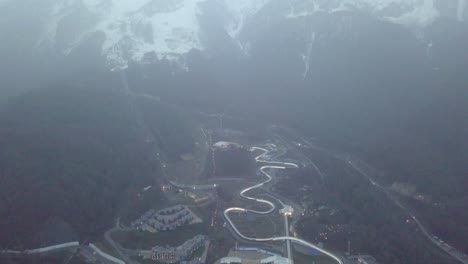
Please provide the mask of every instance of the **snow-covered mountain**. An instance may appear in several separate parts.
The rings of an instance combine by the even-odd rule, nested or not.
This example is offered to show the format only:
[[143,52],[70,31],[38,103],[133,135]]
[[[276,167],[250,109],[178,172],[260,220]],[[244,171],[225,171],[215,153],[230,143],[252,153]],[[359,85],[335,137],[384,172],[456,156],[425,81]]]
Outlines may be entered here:
[[33,23],[34,31],[30,40],[34,48],[52,50],[62,55],[68,55],[85,43],[99,35],[101,52],[110,68],[126,68],[129,61],[142,62],[147,54],[155,54],[158,60],[165,59],[183,66],[186,55],[193,50],[207,51],[206,24],[200,23],[208,17],[209,23],[221,25],[226,35],[235,43],[244,49],[250,44],[250,40],[243,33],[249,30],[250,25],[261,17],[266,24],[272,19],[294,20],[312,16],[350,11],[363,12],[382,20],[402,25],[418,32],[442,16],[451,16],[462,21],[467,11],[465,0],[452,1],[438,0],[132,0],[43,0],[40,7],[31,0],[0,0],[0,30],[4,31],[8,24],[23,20],[27,23]]

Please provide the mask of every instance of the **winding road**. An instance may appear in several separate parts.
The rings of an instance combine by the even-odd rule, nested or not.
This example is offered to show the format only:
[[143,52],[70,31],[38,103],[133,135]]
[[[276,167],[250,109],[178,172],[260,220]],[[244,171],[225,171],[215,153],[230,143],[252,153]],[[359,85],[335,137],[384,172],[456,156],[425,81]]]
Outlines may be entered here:
[[237,207],[227,208],[224,212],[224,216],[236,234],[243,239],[248,241],[261,242],[284,241],[294,242],[316,250],[336,260],[339,264],[343,264],[343,261],[337,256],[332,253],[304,240],[294,237],[288,235],[279,237],[261,238],[253,238],[243,235],[237,228],[229,216],[229,212],[255,213],[254,214],[266,215],[275,211],[276,207],[272,202],[262,199],[260,199],[246,195],[246,193],[254,189],[262,187],[272,181],[272,176],[268,174],[265,170],[270,169],[277,169],[298,168],[298,164],[283,162],[263,160],[264,156],[270,152],[269,150],[257,147],[253,147],[250,149],[263,151],[263,153],[254,159],[258,162],[272,164],[270,165],[261,166],[260,170],[267,178],[265,181],[242,190],[239,195],[245,199],[268,205],[270,209],[263,211],[259,211]]
[[45,253],[53,251],[61,250],[73,247],[79,247],[79,243],[80,242],[76,241],[74,242],[70,242],[42,248],[32,249],[28,249],[20,251],[12,250],[0,250],[0,254],[4,254],[2,253],[9,254],[36,254]]

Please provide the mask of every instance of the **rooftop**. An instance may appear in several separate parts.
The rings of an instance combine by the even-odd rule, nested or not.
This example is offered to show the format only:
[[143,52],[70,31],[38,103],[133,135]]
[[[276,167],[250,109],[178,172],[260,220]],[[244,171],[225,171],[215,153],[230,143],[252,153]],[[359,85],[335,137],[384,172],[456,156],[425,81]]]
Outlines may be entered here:
[[241,146],[238,143],[222,141],[220,141],[214,144],[213,145],[214,148],[221,149],[238,148]]
[[220,261],[221,264],[238,263],[242,263],[242,259],[238,257],[224,257],[226,258],[222,258]]
[[290,264],[289,259],[275,255],[270,257],[269,257],[262,260],[261,261],[260,263],[263,264],[271,263],[276,264]]
[[294,210],[292,206],[288,205],[284,205],[284,208],[280,210],[279,211],[280,214],[287,215],[289,216],[293,214]]

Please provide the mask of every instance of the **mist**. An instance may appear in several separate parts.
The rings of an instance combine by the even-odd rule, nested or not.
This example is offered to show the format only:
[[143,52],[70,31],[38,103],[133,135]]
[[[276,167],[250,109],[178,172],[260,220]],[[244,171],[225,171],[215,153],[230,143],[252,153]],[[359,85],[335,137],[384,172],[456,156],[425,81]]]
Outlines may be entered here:
[[0,0],[0,216],[0,263],[149,263],[156,260],[166,263],[221,263],[275,259],[272,263],[358,263],[360,257],[369,263],[468,263],[468,215],[467,211],[468,109],[468,30],[466,1],[420,0],[163,0],[50,0],[44,1]]
[[457,16],[459,21],[464,21],[464,17],[466,12],[465,9],[466,11],[466,1],[464,0],[459,0],[457,12]]

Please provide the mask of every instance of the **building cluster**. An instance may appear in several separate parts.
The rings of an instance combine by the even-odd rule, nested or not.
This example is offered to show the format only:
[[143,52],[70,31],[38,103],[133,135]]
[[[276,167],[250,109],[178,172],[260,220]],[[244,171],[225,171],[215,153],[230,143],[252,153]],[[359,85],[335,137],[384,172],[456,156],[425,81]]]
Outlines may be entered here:
[[316,233],[315,240],[319,240],[323,241],[324,240],[328,240],[329,238],[336,239],[341,235],[345,234],[348,232],[352,232],[352,227],[347,226],[339,224],[329,224],[327,225],[322,225],[318,228],[318,232]]
[[[184,191],[184,192],[186,196],[191,198],[195,203],[200,204],[208,201],[213,197],[210,197],[207,193],[199,192]],[[213,185],[216,186],[216,185],[217,184]]]
[[270,252],[257,248],[244,248],[246,247],[238,248],[236,246],[236,250],[230,252],[229,255],[223,258],[216,262],[218,264],[242,264],[246,263],[253,264],[290,264],[290,260],[286,258],[274,253]]
[[177,247],[168,247],[156,246],[151,249],[151,251],[142,251],[141,256],[145,259],[149,259],[160,262],[167,263],[173,263],[196,264],[201,263],[200,260],[190,260],[194,252],[204,246],[206,241],[208,240],[208,237],[203,235],[198,235],[188,240],[181,245]]
[[172,207],[157,211],[153,209],[150,210],[144,214],[138,219],[131,223],[131,226],[139,230],[151,232],[168,231],[172,231],[179,227],[190,224],[201,223],[201,219],[197,217],[194,213],[185,206],[177,205]]
[[169,184],[165,184],[161,186],[161,190],[164,192],[170,191],[174,190],[173,186]]
[[224,150],[237,149],[242,148],[240,147],[242,146],[237,143],[221,141],[217,142],[218,143],[213,144],[213,148],[217,150]]

